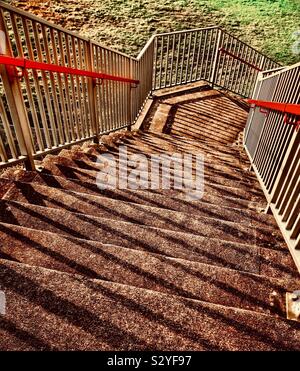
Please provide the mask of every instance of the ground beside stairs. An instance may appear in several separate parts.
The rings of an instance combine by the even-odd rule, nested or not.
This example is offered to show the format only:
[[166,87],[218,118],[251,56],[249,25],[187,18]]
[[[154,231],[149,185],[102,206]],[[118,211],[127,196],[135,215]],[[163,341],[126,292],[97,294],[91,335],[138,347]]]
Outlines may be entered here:
[[[0,350],[300,350],[300,324],[285,318],[285,292],[299,289],[299,275],[273,217],[264,213],[265,200],[255,176],[249,171],[249,164],[238,139],[244,127],[247,113],[242,106],[230,98],[202,84],[201,89],[162,96],[158,93],[141,130],[134,132],[122,132],[104,136],[100,145],[75,146],[56,155],[49,155],[44,159],[42,172],[31,172],[20,170],[4,174],[0,179],[0,289],[6,295],[6,315],[0,315]],[[105,172],[107,163],[99,160],[99,155],[111,154],[120,168],[124,167],[123,159],[117,157],[121,145],[125,146],[129,154],[144,154],[148,159],[153,155],[177,153],[202,154],[204,158],[204,191],[202,199],[187,199],[187,190],[165,189],[159,182],[155,189],[99,189],[96,184],[99,175]],[[149,174],[142,170],[139,177],[145,181],[149,180]],[[135,169],[135,164],[130,164],[128,173]],[[195,169],[193,164],[190,171],[195,177]],[[173,168],[173,184],[177,175]]]

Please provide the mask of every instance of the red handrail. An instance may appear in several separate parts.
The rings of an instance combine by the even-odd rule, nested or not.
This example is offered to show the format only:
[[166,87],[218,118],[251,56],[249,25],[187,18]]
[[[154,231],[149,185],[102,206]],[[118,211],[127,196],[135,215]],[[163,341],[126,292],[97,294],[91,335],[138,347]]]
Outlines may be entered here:
[[[265,101],[261,100],[247,99],[247,102],[253,106],[256,106],[261,108],[265,108],[268,110],[273,110],[284,113],[284,123],[287,124],[295,125],[297,131],[299,130],[300,126],[300,106],[299,104],[295,104],[276,102]],[[296,116],[296,118],[296,119],[292,119],[288,117],[289,115]],[[269,112],[261,112],[266,114]],[[297,117],[299,118],[298,120]]]
[[219,48],[219,52],[222,53],[226,54],[232,57],[233,58],[238,60],[254,69],[259,70],[257,71],[262,71],[262,69],[255,65],[248,62],[242,58],[230,52],[224,48]]
[[103,73],[94,72],[85,70],[68,67],[47,63],[42,62],[38,62],[24,58],[17,58],[8,56],[0,55],[0,63],[5,65],[18,67],[24,69],[30,69],[46,71],[51,72],[55,72],[65,74],[83,76],[90,77],[96,79],[117,81],[127,83],[139,84],[139,80],[136,80],[124,77],[111,75]]
[[260,100],[248,99],[247,101],[249,104],[264,108],[266,108],[270,110],[274,110],[293,115],[300,116],[300,105],[298,104],[283,103],[277,102],[273,102]]

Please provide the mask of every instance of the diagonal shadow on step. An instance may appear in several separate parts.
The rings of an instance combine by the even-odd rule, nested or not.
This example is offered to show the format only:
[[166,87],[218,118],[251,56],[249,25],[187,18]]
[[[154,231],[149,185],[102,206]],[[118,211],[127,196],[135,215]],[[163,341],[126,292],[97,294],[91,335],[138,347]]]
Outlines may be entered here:
[[[247,119],[247,115],[246,113],[235,110],[233,106],[226,104],[222,99],[216,104],[210,104],[210,102],[207,104],[203,104],[202,102],[198,102],[192,103],[188,105],[184,105],[178,108],[188,112],[195,112],[197,116],[211,115],[209,116],[217,122],[219,121],[225,125],[239,130],[243,128]],[[219,106],[222,105],[222,107]]]
[[[21,190],[24,196],[28,201],[41,206],[46,206],[45,200],[47,200],[58,207],[78,214],[76,207],[69,206],[49,197],[42,195],[33,189],[32,185],[28,185],[28,187],[23,187]],[[228,236],[232,236],[232,239],[227,239],[230,241],[237,241],[237,235],[239,240],[252,241],[253,237],[251,233],[242,230],[240,225],[238,229],[233,223],[227,224],[221,223],[214,219],[210,219],[210,226],[217,230],[224,233]],[[173,230],[175,227],[177,231],[194,234],[207,235],[203,231],[190,228],[185,225],[176,222],[172,219],[159,215],[159,219],[157,219],[158,215],[155,212],[148,210],[148,214],[153,216],[153,220],[162,220],[166,225],[158,225],[158,227],[166,228],[168,226],[173,225]],[[103,205],[100,206],[96,204],[99,210],[104,210],[109,213],[112,217],[114,216],[121,217],[123,221],[142,225],[146,225],[140,219],[139,217],[128,217],[125,212],[121,214],[120,210],[113,210]],[[131,207],[135,208],[139,211],[137,204],[131,204]],[[261,239],[261,243],[265,243],[265,239]],[[86,221],[90,222],[87,216]],[[76,198],[80,199],[79,194]],[[255,243],[255,236],[254,241]]]
[[241,125],[234,125],[234,123],[238,119],[245,122],[247,117],[243,118],[232,115],[228,115],[228,112],[226,112],[228,118],[225,118],[210,111],[210,110],[203,107],[198,107],[195,105],[190,105],[187,107],[180,107],[175,117],[184,117],[182,118],[188,117],[191,122],[196,126],[201,118],[201,120],[207,119],[208,126],[214,126],[222,133],[228,134],[228,132],[234,134],[241,130]]
[[[180,302],[186,307],[205,315],[234,329],[246,336],[250,336],[256,340],[272,349],[281,350],[290,350],[290,347],[286,346],[284,343],[273,338],[267,334],[261,331],[257,328],[254,328],[224,315],[211,307],[209,308],[200,302],[193,302],[188,299],[180,298]],[[158,313],[151,310],[146,306],[120,293],[117,293],[112,291],[106,287],[98,285],[95,282],[87,281],[84,283],[90,288],[97,290],[102,294],[119,302],[124,306],[131,310],[134,310],[140,313],[148,319],[152,320],[154,317],[156,322],[160,323],[183,336],[186,336],[193,341],[197,343],[199,340],[203,343],[204,338],[200,338],[199,333],[195,333],[189,329],[185,329],[182,325]],[[230,350],[230,345],[227,349],[221,348],[214,343],[205,339],[207,350]],[[299,325],[294,323],[289,325],[295,329],[299,329]]]
[[11,268],[4,266],[6,273],[1,275],[1,283],[2,287],[13,291],[17,294],[23,296],[25,300],[42,307],[45,311],[61,318],[72,325],[82,329],[93,336],[97,339],[104,341],[111,346],[118,349],[127,344],[129,340],[136,345],[136,349],[149,349],[149,344],[133,334],[116,326],[110,321],[103,320],[94,313],[68,300],[58,296],[52,291],[43,287],[29,278]]
[[[277,340],[268,334],[268,332],[261,331],[258,327],[252,327],[244,323],[242,323],[237,320],[230,318],[213,308],[208,309],[204,307],[202,303],[199,305],[196,303],[182,299],[186,306],[197,311],[202,314],[204,310],[211,318],[212,318],[226,325],[235,329],[240,332],[244,333],[245,336],[251,337],[266,345],[272,349],[279,351],[289,351],[293,349],[293,343],[289,346],[284,343],[283,341]],[[289,326],[296,330],[300,330],[299,324],[290,320]],[[299,351],[299,342],[296,346]]]
[[[63,255],[58,252],[54,251],[39,243],[14,230],[9,229],[9,225],[5,226],[4,224],[0,224],[0,231],[11,237],[13,239],[17,239],[23,243],[40,252],[52,258],[62,264],[68,266],[73,270],[81,274],[91,278],[97,278],[105,280],[105,278],[99,275],[99,273],[81,264],[74,261]],[[9,260],[18,261],[6,254],[0,252],[0,258]]]
[[[225,178],[229,180],[233,180],[239,182],[242,180],[242,174],[239,173],[241,172],[233,171],[234,170],[228,168],[228,172],[225,168],[225,166],[222,166],[222,169],[219,169],[214,166],[208,162],[206,160],[204,170],[206,174],[212,176],[216,176]],[[130,148],[131,152],[132,153],[137,154],[141,154],[147,158],[147,159],[151,160],[151,157],[152,153],[147,153],[143,152],[138,148]],[[166,154],[166,152],[161,152],[162,154]]]
[[[123,267],[128,270],[145,278],[165,289],[170,290],[173,294],[197,300],[206,300],[201,297],[190,292],[163,278],[146,271],[129,262],[125,261],[109,252],[98,249],[93,246],[87,241],[79,241],[66,237],[70,242],[78,244],[79,248],[84,248],[96,254],[99,254],[109,260]],[[245,299],[252,304],[268,310],[273,313],[279,313],[276,309],[267,303],[230,285],[207,276],[198,271],[190,269],[185,265],[178,261],[169,259],[161,255],[155,254],[155,259],[159,260],[163,263],[171,266],[182,271],[186,274],[198,278],[202,281],[207,282],[218,288],[235,296],[239,299],[241,298]],[[264,284],[266,279],[250,275],[248,276],[260,284]],[[285,290],[283,287],[272,282],[272,289],[276,289],[279,291]],[[134,282],[124,282],[134,286]],[[222,300],[221,302],[218,304],[222,304]]]
[[[189,275],[191,275],[203,281],[208,282],[216,287],[233,295],[240,299],[242,298],[255,305],[258,305],[263,308],[273,313],[277,313],[278,315],[278,310],[271,305],[266,302],[259,299],[255,296],[253,296],[243,291],[224,282],[203,274],[201,272],[189,268],[178,260],[174,260],[157,254],[156,258],[165,263],[173,266],[182,270]],[[261,285],[265,285],[268,277],[259,276],[252,273],[247,272],[243,271],[243,275],[248,277],[255,282]],[[277,284],[273,281],[270,285],[271,288],[279,291],[280,292],[285,292],[286,290],[285,286]]]
[[[172,332],[178,335],[183,338],[187,339],[195,343],[195,344],[199,344],[203,347],[208,350],[222,350],[218,345],[203,337],[203,332],[202,334],[195,332],[189,328],[190,329],[185,329],[182,324],[159,313],[152,310],[147,306],[137,302],[134,300],[122,294],[114,292],[98,283],[90,281],[85,281],[84,283],[88,288],[92,289],[113,300],[119,302],[122,306],[140,314],[148,320],[159,324],[168,329]],[[77,280],[76,276],[74,279]]]
[[[208,217],[224,221],[224,217],[218,213],[211,210],[209,206],[214,206],[214,205],[207,203],[198,204],[197,205],[197,211],[202,212],[202,216],[199,212],[199,217],[203,216]],[[176,208],[171,209],[172,205],[171,203],[167,208],[162,202],[156,202],[151,200],[151,204],[150,207],[156,207],[161,208],[166,211],[184,213],[188,214],[190,212],[189,209],[183,210],[179,210]],[[90,205],[98,207],[100,210],[103,206],[94,201],[89,199],[89,196],[82,193],[83,194],[73,194],[73,196],[86,203]],[[127,200],[121,200],[130,204],[132,208],[136,208],[139,212],[141,206],[143,207],[148,205],[139,204],[129,199]],[[233,209],[233,213],[235,218],[233,219],[228,218],[227,221],[236,222],[236,217],[241,210],[237,210]],[[159,210],[157,210],[158,215],[153,213],[154,216],[161,218],[168,222],[174,223],[174,220],[172,219],[163,218],[159,213]],[[181,229],[179,230],[184,230],[185,227],[180,224],[175,224]],[[179,204],[189,206],[189,203],[185,201],[179,203]],[[246,217],[241,214],[240,216],[241,220],[238,220],[239,223],[243,221],[241,216]],[[136,220],[139,224],[142,223],[140,220]],[[250,224],[250,217],[249,222],[243,224]],[[170,196],[168,200],[173,200]],[[151,213],[148,208],[147,212]],[[177,203],[177,200],[172,201]],[[31,199],[30,197],[30,202],[32,202]],[[142,197],[139,198],[143,199]]]
[[[95,177],[85,172],[80,169],[75,167],[71,167],[59,164],[54,163],[54,165],[59,171],[61,173],[67,178],[75,179],[80,180],[80,175],[84,177],[84,178],[88,178],[93,181],[95,180]],[[46,168],[45,167],[42,171],[42,174],[51,175],[56,175],[53,171]],[[60,176],[62,175],[57,175]]]
[[197,117],[197,121],[195,123],[195,117],[191,116],[191,111],[186,112],[181,110],[182,111],[178,111],[174,119],[174,129],[178,129],[180,127],[184,127],[188,128],[188,134],[203,135],[203,134],[207,135],[210,134],[214,139],[219,138],[217,139],[221,141],[225,140],[229,141],[229,140],[237,135],[238,130],[232,129],[229,125],[229,120],[226,126],[225,121],[223,125],[218,121],[214,120],[210,115],[206,115],[203,113],[201,113],[201,117]]
[[[1,250],[1,246],[0,248],[0,259],[4,259],[13,261],[18,262],[20,261],[10,255],[2,251]],[[0,226],[0,231],[1,229],[1,224]]]
[[[43,341],[42,339],[38,338],[29,332],[17,326],[16,324],[2,316],[0,318],[0,328],[4,331],[23,342],[24,343],[29,344],[27,345],[31,348],[32,346],[35,350],[52,351],[58,351],[59,349]],[[0,350],[7,350],[5,345],[1,345],[1,339],[0,341]]]
[[[111,253],[104,251],[85,240],[80,240],[64,236],[63,238],[78,246],[79,249],[83,248],[95,254],[100,255],[109,261],[112,261],[118,265],[132,272],[141,276],[165,289],[169,290],[173,293],[181,296],[201,300],[198,295],[194,295],[192,292],[188,291],[165,279],[157,276],[140,268],[135,265],[125,261],[119,257]],[[7,226],[0,224],[0,231],[18,240],[36,250],[71,268],[70,274],[76,272],[90,278],[108,280],[108,278],[89,268],[82,264],[70,259],[66,256],[54,251],[39,243],[14,230],[13,231]],[[274,307],[269,306],[264,302],[256,298],[229,285],[214,279],[212,282],[211,278],[204,275],[187,267],[182,263],[168,259],[160,255],[155,255],[155,259],[159,260],[165,264],[168,264],[178,269],[203,281],[209,282],[224,291],[227,291],[238,298],[242,297],[255,305],[259,305],[268,310],[273,311]],[[51,265],[39,262],[39,265],[47,268],[54,269]],[[263,279],[256,278],[255,276],[251,276],[252,279],[257,280],[260,284],[264,283]],[[272,287],[282,291],[282,286],[275,287],[275,284],[272,284]],[[134,285],[131,281],[126,283]],[[5,259],[12,260],[9,256]],[[27,263],[25,260],[19,262]]]
[[[152,243],[146,243],[145,238],[137,238],[132,235],[126,234],[126,231],[121,231],[92,219],[86,217],[82,214],[76,214],[76,217],[79,221],[78,225],[80,225],[80,220],[90,224],[99,229],[99,228],[107,232],[111,235],[115,235],[124,242],[127,240],[132,247],[136,245],[140,248],[146,251],[165,255],[165,252],[158,247],[154,247]],[[229,267],[235,269],[240,269],[239,265],[235,264],[207,251],[202,250],[198,247],[187,244],[186,239],[172,236],[169,233],[166,239],[165,232],[166,231],[153,228],[148,228],[148,233],[152,232],[167,241],[168,241],[168,247],[172,241],[178,245],[182,246],[195,256],[199,255],[205,257],[211,261],[220,265]],[[14,207],[22,211],[35,218],[39,219],[46,224],[55,227],[49,230],[56,233],[61,233],[83,239],[90,239],[90,235],[81,234],[78,230],[75,230],[59,222],[49,218],[42,214],[43,212],[38,213],[19,203],[14,203]],[[239,255],[244,250],[241,248],[236,248],[232,247]],[[168,256],[176,257],[173,253]],[[247,249],[244,253],[250,253]],[[18,222],[13,224],[21,225]],[[13,213],[9,212],[8,216]]]

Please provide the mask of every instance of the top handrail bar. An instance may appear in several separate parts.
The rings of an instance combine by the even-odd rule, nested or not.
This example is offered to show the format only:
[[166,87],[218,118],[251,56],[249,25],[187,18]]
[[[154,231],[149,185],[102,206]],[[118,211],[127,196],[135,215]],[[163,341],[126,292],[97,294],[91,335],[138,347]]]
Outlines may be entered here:
[[[266,80],[272,78],[277,75],[288,72],[290,70],[294,69],[298,67],[300,67],[300,62],[298,62],[294,64],[289,66],[284,66],[283,71],[282,69],[277,71],[276,71],[268,76],[263,77],[262,76],[261,81]],[[263,72],[265,72],[264,70]]]
[[0,55],[0,63],[5,65],[18,67],[22,69],[30,69],[46,71],[72,75],[83,76],[103,80],[109,80],[127,83],[139,84],[139,80],[136,80],[124,77],[111,75],[107,74],[94,72],[85,70],[68,67],[48,63],[40,62],[33,61],[25,58],[17,58],[8,56]]
[[261,68],[253,64],[248,62],[244,59],[235,54],[228,51],[227,49],[223,48],[219,48],[219,52],[222,53],[226,54],[230,56],[235,59],[236,59],[252,68],[256,70],[261,72],[262,70]]
[[278,102],[265,101],[263,100],[247,99],[247,102],[251,105],[253,105],[259,107],[277,111],[288,114],[297,115],[295,116],[300,116],[300,105],[298,104],[294,104]]

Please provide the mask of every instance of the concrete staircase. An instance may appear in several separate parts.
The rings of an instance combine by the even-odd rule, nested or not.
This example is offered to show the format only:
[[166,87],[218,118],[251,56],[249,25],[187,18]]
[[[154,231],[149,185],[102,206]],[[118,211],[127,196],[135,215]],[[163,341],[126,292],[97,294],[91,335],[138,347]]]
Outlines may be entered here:
[[[100,145],[77,146],[45,158],[40,172],[36,173],[19,170],[1,176],[0,207],[0,290],[5,292],[7,304],[6,315],[0,315],[0,350],[300,350],[300,324],[285,319],[285,292],[299,289],[299,276],[280,233],[272,216],[262,213],[266,202],[256,179],[250,171],[246,157],[238,142],[239,135],[245,124],[246,112],[242,104],[202,84],[190,88],[189,93],[173,90],[158,92],[143,122],[142,131],[116,133],[103,137]],[[205,190],[201,200],[187,200],[185,191],[159,188],[154,190],[98,189],[96,179],[105,166],[96,159],[103,153],[117,154],[120,145],[125,145],[129,154],[142,153],[146,155],[166,153],[203,153],[205,160]]]

